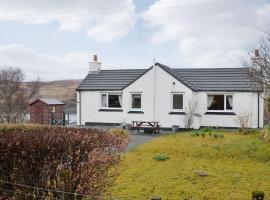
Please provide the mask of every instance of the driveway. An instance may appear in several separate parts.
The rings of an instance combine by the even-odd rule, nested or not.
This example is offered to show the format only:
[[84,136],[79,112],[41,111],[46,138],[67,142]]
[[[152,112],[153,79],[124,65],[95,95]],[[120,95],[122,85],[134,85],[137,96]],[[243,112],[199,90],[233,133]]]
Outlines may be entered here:
[[161,136],[164,135],[169,134],[167,133],[163,133],[155,134],[153,137],[152,134],[138,133],[140,134],[136,133],[133,133],[132,135],[131,131],[129,137],[129,141],[128,145],[127,150],[129,150],[137,146],[145,143],[153,139]]

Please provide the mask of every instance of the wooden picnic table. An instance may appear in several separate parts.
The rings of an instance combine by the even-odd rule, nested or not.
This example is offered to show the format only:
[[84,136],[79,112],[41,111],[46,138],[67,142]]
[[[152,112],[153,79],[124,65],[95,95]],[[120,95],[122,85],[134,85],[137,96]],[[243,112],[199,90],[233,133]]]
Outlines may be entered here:
[[160,133],[160,128],[159,121],[132,121],[132,124],[131,129],[133,134],[133,130],[137,130],[139,134],[139,130],[151,129],[153,132],[153,136],[156,133]]

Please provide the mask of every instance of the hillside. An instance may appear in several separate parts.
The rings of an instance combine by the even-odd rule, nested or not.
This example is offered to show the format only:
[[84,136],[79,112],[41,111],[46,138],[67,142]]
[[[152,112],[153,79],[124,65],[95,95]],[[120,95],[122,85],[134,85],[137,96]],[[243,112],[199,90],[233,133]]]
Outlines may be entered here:
[[[76,113],[76,95],[75,91],[81,81],[82,80],[61,80],[59,81],[47,81],[41,82],[40,95],[42,97],[51,97],[56,98],[62,100],[66,104],[65,108],[65,112],[70,113]],[[27,82],[26,84],[26,88],[28,86]]]

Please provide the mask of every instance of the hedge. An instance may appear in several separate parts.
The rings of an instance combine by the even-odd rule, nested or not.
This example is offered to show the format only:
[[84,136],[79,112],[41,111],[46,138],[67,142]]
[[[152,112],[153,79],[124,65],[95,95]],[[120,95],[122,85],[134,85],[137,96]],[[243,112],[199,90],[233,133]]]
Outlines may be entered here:
[[48,199],[91,199],[96,200],[101,199],[108,194],[108,190],[114,182],[118,174],[117,166],[120,161],[120,153],[125,149],[127,142],[127,136],[97,129],[86,129],[31,125],[16,125],[10,124],[8,125],[0,125],[0,199],[37,199],[45,197]]

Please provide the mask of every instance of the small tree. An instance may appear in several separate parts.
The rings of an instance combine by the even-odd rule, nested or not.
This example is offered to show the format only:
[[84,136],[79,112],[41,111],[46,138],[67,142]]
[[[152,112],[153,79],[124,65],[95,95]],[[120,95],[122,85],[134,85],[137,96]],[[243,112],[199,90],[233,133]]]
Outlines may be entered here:
[[27,90],[23,85],[23,81],[25,77],[24,73],[22,72],[20,68],[14,67],[4,67],[0,69],[0,122],[9,123],[15,123],[19,122],[23,120],[27,112],[30,99],[37,95],[39,91],[40,85],[39,80],[30,83],[30,90]]
[[248,126],[248,124],[250,120],[250,116],[249,114],[241,113],[242,114],[238,114],[235,119],[235,123],[237,123],[240,128],[240,132],[242,132],[246,130]]
[[270,29],[266,29],[262,34],[259,39],[258,44],[258,49],[255,50],[255,55],[253,54],[250,55],[250,59],[243,62],[243,65],[249,69],[250,69],[250,76],[254,81],[255,83],[260,85],[260,86],[266,90],[270,90]]
[[197,102],[190,101],[187,108],[186,109],[185,121],[185,125],[187,129],[190,129],[194,119],[194,115],[197,108]]

